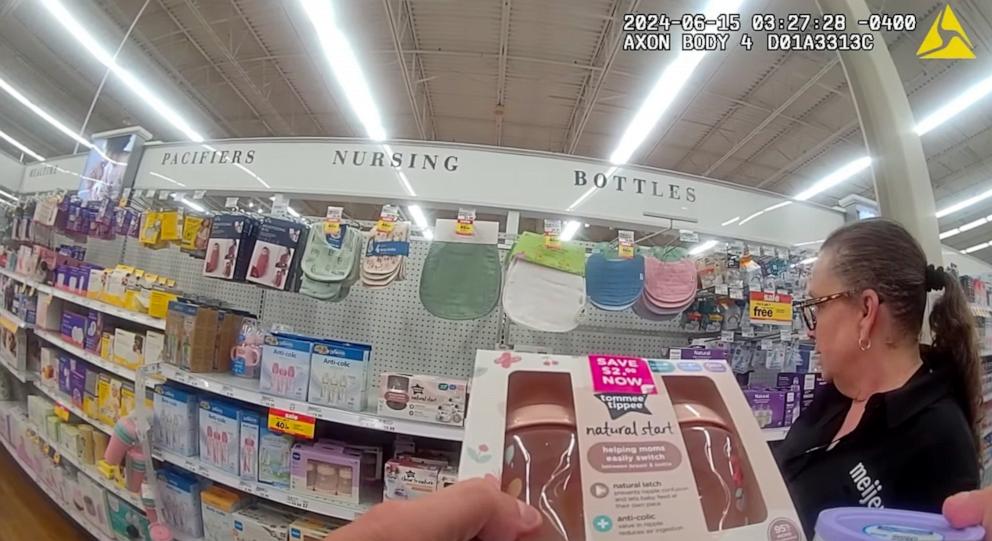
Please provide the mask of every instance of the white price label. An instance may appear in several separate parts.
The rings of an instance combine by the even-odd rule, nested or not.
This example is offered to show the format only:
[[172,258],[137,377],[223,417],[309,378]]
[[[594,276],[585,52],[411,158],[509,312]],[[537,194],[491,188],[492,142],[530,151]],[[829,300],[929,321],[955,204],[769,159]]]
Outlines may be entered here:
[[397,430],[394,422],[372,417],[361,417],[359,424],[363,427],[392,432]]
[[772,340],[770,339],[762,339],[760,342],[760,349],[763,350],[772,350],[774,345]]
[[281,194],[274,195],[272,200],[271,215],[276,216],[284,216],[288,213],[289,201],[285,195]]
[[752,338],[756,335],[752,327],[748,326],[744,327],[745,326],[742,326],[741,331],[743,337],[748,338]]
[[210,472],[209,468],[203,465],[199,465],[197,466],[196,471],[199,475],[204,476],[208,476]]
[[144,196],[147,198],[152,198],[155,196],[156,190],[154,189],[149,189],[145,191]]
[[236,208],[238,207],[239,199],[238,197],[227,197],[225,201],[225,208]]
[[306,414],[311,416],[320,418],[323,414],[323,409],[317,406],[309,405],[306,409]]
[[287,503],[292,506],[294,506],[303,509],[309,509],[311,503],[307,500],[290,494],[287,498]]
[[695,243],[699,242],[699,236],[697,232],[690,230],[680,230],[679,234],[679,238],[680,242]]
[[743,288],[734,287],[729,289],[729,296],[731,299],[742,300],[744,299]]
[[276,407],[276,403],[274,398],[264,395],[262,395],[259,400],[260,404],[266,407]]
[[229,398],[233,398],[235,396],[235,392],[234,388],[229,385],[222,385],[220,389],[220,393],[225,396]]
[[167,190],[163,190],[158,193],[158,200],[163,201],[161,200],[166,200],[168,199],[170,194]]
[[199,200],[204,198],[206,193],[206,190],[197,190],[193,192],[192,198],[195,200]]
[[791,329],[784,329],[780,331],[780,339],[784,342],[791,341],[792,339],[792,333]]
[[714,286],[714,293],[717,295],[721,295],[725,296],[729,295],[729,289],[727,285],[723,284],[718,285]]
[[669,353],[669,359],[672,360],[680,360],[681,358],[681,349],[679,348],[670,348]]
[[721,331],[721,341],[726,342],[734,342],[735,335],[734,331]]
[[253,493],[262,498],[269,499],[271,498],[267,489],[261,486],[256,485],[253,488]]

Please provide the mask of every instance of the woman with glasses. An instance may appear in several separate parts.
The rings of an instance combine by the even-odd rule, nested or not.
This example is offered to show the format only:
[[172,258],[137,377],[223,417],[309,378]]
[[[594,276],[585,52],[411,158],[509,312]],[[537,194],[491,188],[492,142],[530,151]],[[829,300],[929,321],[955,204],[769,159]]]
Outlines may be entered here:
[[[872,219],[850,224],[834,232],[823,244],[809,281],[807,300],[797,304],[821,360],[823,376],[830,383],[819,389],[811,405],[803,412],[776,453],[806,533],[810,535],[820,510],[841,506],[881,507],[939,512],[944,499],[957,492],[979,487],[979,430],[981,391],[978,354],[974,321],[957,278],[927,263],[921,247],[903,227],[889,220]],[[920,336],[929,291],[943,290],[928,316],[933,345],[921,347]]]

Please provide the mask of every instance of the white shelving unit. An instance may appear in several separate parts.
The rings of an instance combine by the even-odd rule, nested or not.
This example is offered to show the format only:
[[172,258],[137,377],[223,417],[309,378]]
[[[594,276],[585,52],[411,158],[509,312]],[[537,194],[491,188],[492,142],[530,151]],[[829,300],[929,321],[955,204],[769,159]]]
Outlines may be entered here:
[[[37,328],[33,331],[40,339],[81,359],[87,362],[132,382],[135,380],[135,372],[119,364],[107,360],[92,352],[86,350],[66,340],[59,334],[52,331]],[[146,387],[153,388],[159,381],[148,379],[146,382]]]
[[28,328],[32,328],[33,326],[14,314],[8,310],[0,308],[0,319],[3,319],[11,325],[21,329]]
[[154,318],[148,315],[132,311],[97,300],[92,299],[43,284],[37,281],[17,274],[5,269],[0,269],[0,274],[10,277],[34,288],[41,292],[54,296],[75,304],[86,307],[127,320],[160,330],[165,330],[165,320]]
[[397,418],[381,417],[373,413],[365,413],[353,412],[265,394],[258,391],[258,380],[242,378],[228,374],[203,374],[193,373],[162,363],[162,373],[168,379],[222,396],[260,405],[309,415],[319,419],[376,430],[455,441],[461,441],[463,437],[463,428],[412,421]]
[[26,370],[21,370],[16,367],[16,363],[9,356],[6,352],[0,352],[0,365],[2,365],[18,380],[23,383],[24,383],[36,380],[36,375]]
[[[60,501],[43,488],[39,486],[60,509],[67,515],[77,522],[86,532],[99,541],[116,541],[115,539],[107,536],[104,533],[81,518],[81,514],[77,512],[68,505]],[[26,465],[17,454],[14,448],[4,439],[0,438],[0,442],[10,455],[25,472],[32,478],[36,478],[35,472]]]
[[72,413],[106,434],[113,435],[113,427],[102,422],[86,414],[79,408],[71,403],[70,398],[60,393],[57,389],[53,389],[46,385],[36,384],[35,388]]
[[184,457],[168,451],[156,449],[153,454],[157,459],[177,465],[201,476],[265,499],[285,504],[297,508],[332,517],[352,520],[367,510],[365,507],[355,507],[342,504],[337,504],[321,499],[293,493],[287,490],[263,485],[255,482],[243,480],[236,476],[201,461],[195,457]]

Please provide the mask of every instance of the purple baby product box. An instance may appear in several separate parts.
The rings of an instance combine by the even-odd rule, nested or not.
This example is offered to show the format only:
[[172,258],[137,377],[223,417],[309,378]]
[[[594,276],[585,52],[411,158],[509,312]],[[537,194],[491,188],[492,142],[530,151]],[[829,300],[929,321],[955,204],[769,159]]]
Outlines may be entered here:
[[687,348],[670,348],[668,357],[672,360],[715,360],[726,361],[728,358],[728,350],[720,348],[708,348],[691,347]]
[[746,398],[758,423],[761,428],[778,428],[790,426],[798,416],[799,411],[797,397],[797,392],[789,390],[759,389],[747,389],[743,391]]
[[783,390],[793,390],[799,393],[801,409],[805,409],[811,403],[818,388],[826,384],[821,373],[810,373],[782,372],[777,375],[776,388]]
[[71,343],[80,347],[84,346],[85,329],[87,321],[85,316],[67,311],[62,313],[61,326],[61,334],[63,338]]

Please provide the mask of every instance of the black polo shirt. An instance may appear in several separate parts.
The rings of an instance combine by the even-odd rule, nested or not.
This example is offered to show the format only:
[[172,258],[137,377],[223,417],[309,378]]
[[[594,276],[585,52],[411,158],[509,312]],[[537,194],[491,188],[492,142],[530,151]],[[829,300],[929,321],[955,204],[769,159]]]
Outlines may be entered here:
[[927,360],[904,386],[896,390],[874,395],[868,400],[863,417],[854,430],[831,446],[831,440],[839,430],[852,402],[831,384],[822,387],[807,410],[802,413],[776,452],[780,467],[807,535],[811,538],[817,516],[822,510],[842,506],[862,506],[940,512],[943,500],[956,492],[979,488],[979,466],[971,431],[959,402],[953,395],[949,361]]

